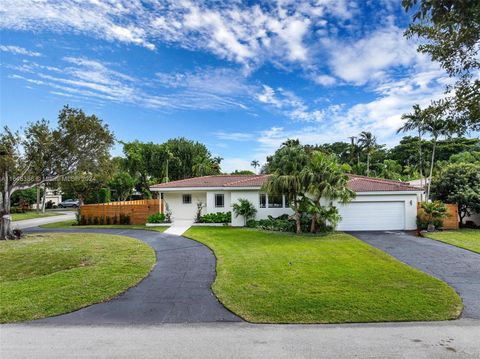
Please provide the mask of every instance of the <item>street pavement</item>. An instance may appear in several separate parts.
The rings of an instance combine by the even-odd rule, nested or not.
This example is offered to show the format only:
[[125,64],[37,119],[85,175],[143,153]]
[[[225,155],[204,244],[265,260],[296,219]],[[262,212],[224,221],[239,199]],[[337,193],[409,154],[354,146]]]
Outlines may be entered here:
[[24,324],[0,326],[0,358],[6,358],[144,358],[206,358],[210,359],[219,358],[380,358],[480,358],[480,321],[467,319],[457,321],[416,323],[353,324],[348,325],[258,325],[242,323],[167,324],[151,326],[122,325],[116,326],[62,326]]
[[75,210],[70,212],[59,212],[59,214],[55,216],[44,217],[40,218],[31,219],[16,221],[12,221],[12,229],[22,229],[33,228],[45,224],[73,220],[76,218],[76,214]]

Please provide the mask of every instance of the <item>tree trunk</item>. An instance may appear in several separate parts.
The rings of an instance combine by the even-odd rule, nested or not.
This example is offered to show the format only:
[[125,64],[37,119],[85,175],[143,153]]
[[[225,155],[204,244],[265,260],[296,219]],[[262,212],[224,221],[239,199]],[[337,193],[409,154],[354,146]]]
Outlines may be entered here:
[[431,199],[430,198],[430,190],[431,186],[432,178],[434,164],[436,145],[437,139],[435,136],[433,139],[433,146],[431,160],[429,178],[427,188],[427,200]]
[[301,234],[302,233],[301,228],[301,215],[299,211],[297,210],[295,210],[295,216],[296,228],[296,232],[297,234]]
[[36,186],[36,213],[38,214],[40,211],[40,186]]
[[316,213],[315,212],[312,216],[312,223],[310,225],[310,233],[317,233],[317,228],[318,214]]
[[0,211],[0,240],[4,240],[9,239],[14,237],[11,227],[10,201],[10,193],[8,183],[8,174],[5,170],[4,177],[4,188],[1,197],[2,201]]
[[43,188],[42,203],[41,209],[42,213],[45,213],[46,199],[46,186],[47,185],[43,184]]
[[371,154],[367,153],[367,168],[366,173],[368,178],[369,177],[369,173],[370,159],[370,155]]
[[419,136],[418,134],[419,142],[419,170],[421,182],[420,180],[420,185],[423,189],[423,158],[421,141],[422,141],[421,133],[419,130]]

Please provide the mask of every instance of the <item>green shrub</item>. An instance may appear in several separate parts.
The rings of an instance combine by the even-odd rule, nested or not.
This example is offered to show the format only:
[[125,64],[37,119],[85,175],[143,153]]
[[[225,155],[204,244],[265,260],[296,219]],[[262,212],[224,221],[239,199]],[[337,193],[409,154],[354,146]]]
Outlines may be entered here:
[[[418,211],[417,216],[417,228],[421,230],[431,230],[443,227],[443,219],[450,216],[446,205],[440,201],[435,201],[431,202],[425,202],[421,203],[421,207]],[[428,228],[432,226],[434,228]]]
[[[267,219],[255,220],[252,219],[247,221],[247,227],[252,228],[256,228],[264,230],[272,231],[287,232],[296,232],[296,227],[295,220],[287,214],[284,214],[280,216],[275,218],[269,215]],[[311,218],[308,214],[303,214],[301,218],[301,225],[302,231],[309,232],[311,222]],[[330,228],[321,228],[321,230],[330,230]]]
[[165,215],[162,213],[155,213],[157,214],[150,215],[147,219],[147,223],[164,223],[165,221]]
[[212,213],[206,214],[200,217],[198,222],[201,223],[223,223],[227,224],[231,223],[232,219],[232,217],[231,212],[219,212],[215,213]]
[[111,195],[110,188],[100,188],[100,189],[98,192],[98,203],[107,203],[111,201],[112,193]]
[[[420,230],[427,230],[428,228],[429,222],[422,214],[418,214],[417,217],[416,224],[417,222],[417,228]],[[434,224],[435,228],[439,228],[443,227],[443,220],[441,219],[437,219],[433,221],[433,226]]]
[[119,224],[125,225],[129,225],[131,221],[131,219],[129,215],[124,214],[120,214],[119,219]]

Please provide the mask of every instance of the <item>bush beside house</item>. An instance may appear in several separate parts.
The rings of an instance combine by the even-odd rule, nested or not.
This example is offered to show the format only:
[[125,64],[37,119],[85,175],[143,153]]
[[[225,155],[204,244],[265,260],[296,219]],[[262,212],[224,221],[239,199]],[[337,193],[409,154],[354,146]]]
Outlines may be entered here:
[[231,212],[219,212],[215,213],[211,213],[200,216],[197,222],[200,223],[217,223],[230,224],[232,220],[232,216]]

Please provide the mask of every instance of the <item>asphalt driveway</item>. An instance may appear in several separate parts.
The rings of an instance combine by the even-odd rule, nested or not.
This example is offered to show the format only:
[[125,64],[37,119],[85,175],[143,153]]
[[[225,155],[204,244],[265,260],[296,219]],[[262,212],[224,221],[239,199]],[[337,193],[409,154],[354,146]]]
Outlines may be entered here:
[[241,321],[241,319],[226,309],[217,299],[211,289],[211,285],[215,278],[215,258],[210,249],[199,243],[180,236],[175,236],[153,231],[113,229],[100,229],[68,230],[43,229],[35,228],[27,232],[52,232],[56,231],[67,232],[81,232],[114,234],[128,236],[144,241],[156,251],[157,263],[148,276],[136,286],[131,288],[119,296],[105,303],[95,304],[71,313],[34,321],[34,323],[46,323],[67,325],[104,324],[137,324],[186,323],[225,322]]
[[480,255],[470,251],[430,239],[414,236],[404,232],[351,232],[351,234],[373,246],[386,252],[403,262],[422,271],[430,274],[446,282],[454,288],[462,298],[465,307],[461,317],[480,319]]

